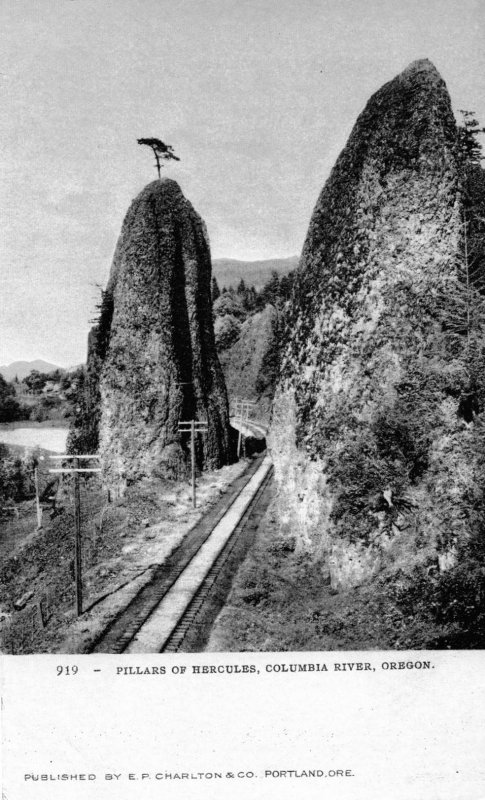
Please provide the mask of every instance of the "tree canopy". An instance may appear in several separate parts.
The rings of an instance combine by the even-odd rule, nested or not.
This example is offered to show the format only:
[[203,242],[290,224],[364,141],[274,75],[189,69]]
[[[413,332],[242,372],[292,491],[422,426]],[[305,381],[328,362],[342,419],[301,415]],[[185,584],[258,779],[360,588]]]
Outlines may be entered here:
[[10,422],[22,418],[22,408],[16,399],[14,387],[6,381],[0,373],[0,422]]
[[181,161],[175,154],[172,147],[166,144],[158,138],[151,138],[143,138],[137,139],[137,143],[141,145],[145,145],[151,148],[154,154],[156,161],[156,166],[158,174],[160,180],[161,160],[172,160]]

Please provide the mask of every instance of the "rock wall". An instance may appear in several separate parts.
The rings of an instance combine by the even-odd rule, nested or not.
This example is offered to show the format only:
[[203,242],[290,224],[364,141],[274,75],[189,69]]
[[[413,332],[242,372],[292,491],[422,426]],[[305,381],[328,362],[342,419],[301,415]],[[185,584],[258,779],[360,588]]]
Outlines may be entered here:
[[[484,495],[473,473],[480,465],[483,436],[466,405],[484,382],[471,379],[470,337],[459,322],[462,297],[463,241],[461,179],[456,152],[456,127],[446,86],[432,63],[416,61],[369,100],[317,201],[303,249],[287,331],[281,372],[274,405],[270,443],[279,490],[278,507],[282,528],[319,561],[334,587],[350,587],[370,578],[386,565],[399,566],[427,562],[446,568],[455,561],[460,547],[479,527]],[[474,369],[478,375],[483,366],[483,348],[476,347]]]
[[115,253],[109,281],[103,299],[99,324],[92,337],[88,364],[98,362],[100,410],[98,435],[105,476],[108,483],[121,483],[154,473],[169,476],[179,474],[187,461],[188,437],[177,432],[180,420],[203,419],[208,420],[208,433],[199,439],[197,449],[199,464],[218,469],[231,459],[227,394],[215,347],[210,293],[211,259],[204,223],[183,195],[177,183],[170,179],[150,183],[132,203],[125,218]]
[[220,350],[219,355],[231,404],[237,399],[245,399],[255,402],[251,418],[263,422],[268,422],[273,398],[279,359],[279,320],[278,313],[274,306],[268,304],[263,310],[249,317],[242,325],[237,339],[230,347]]

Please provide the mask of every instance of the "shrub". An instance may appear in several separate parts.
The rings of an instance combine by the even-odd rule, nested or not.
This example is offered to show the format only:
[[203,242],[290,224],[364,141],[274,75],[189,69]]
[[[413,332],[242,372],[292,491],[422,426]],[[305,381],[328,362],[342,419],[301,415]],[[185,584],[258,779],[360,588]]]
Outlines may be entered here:
[[42,397],[30,411],[30,419],[34,421],[40,422],[51,419],[54,419],[64,415],[61,411],[62,404],[60,399],[57,397]]
[[235,295],[225,292],[215,301],[213,306],[214,316],[217,317],[231,316],[240,319],[244,318],[246,315],[240,296]]
[[27,454],[22,458],[12,454],[6,446],[0,444],[0,503],[18,502],[32,497],[34,492],[33,475],[33,470],[35,459],[39,456],[37,451]]
[[14,386],[10,384],[0,374],[0,423],[13,421],[26,418],[27,414],[26,410],[16,399]]
[[236,341],[239,336],[241,325],[239,321],[231,314],[216,318],[214,327],[216,345],[219,350],[228,348]]

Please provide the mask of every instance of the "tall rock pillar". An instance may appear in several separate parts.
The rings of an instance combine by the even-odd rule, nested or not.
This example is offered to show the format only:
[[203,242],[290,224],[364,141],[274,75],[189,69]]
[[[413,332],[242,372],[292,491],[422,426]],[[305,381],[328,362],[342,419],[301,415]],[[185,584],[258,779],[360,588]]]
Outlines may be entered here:
[[481,494],[471,477],[481,449],[462,406],[470,390],[470,357],[465,330],[455,332],[462,288],[464,231],[456,127],[446,86],[432,63],[418,60],[370,98],[319,197],[310,224],[298,272],[280,379],[276,394],[270,440],[280,492],[279,512],[283,528],[325,565],[334,586],[350,586],[368,579],[387,563],[408,565],[427,558],[451,564],[461,543],[466,542],[479,515],[469,497]]
[[125,218],[115,253],[109,280],[103,299],[103,308],[94,339],[100,344],[95,357],[101,362],[98,372],[98,388],[100,408],[98,436],[105,477],[108,483],[122,483],[155,473],[167,476],[179,474],[187,456],[187,443],[178,430],[179,421],[195,418],[207,420],[207,432],[198,445],[199,463],[216,469],[230,461],[229,417],[226,390],[215,347],[210,293],[211,261],[205,225],[173,179],[150,183],[132,203]]

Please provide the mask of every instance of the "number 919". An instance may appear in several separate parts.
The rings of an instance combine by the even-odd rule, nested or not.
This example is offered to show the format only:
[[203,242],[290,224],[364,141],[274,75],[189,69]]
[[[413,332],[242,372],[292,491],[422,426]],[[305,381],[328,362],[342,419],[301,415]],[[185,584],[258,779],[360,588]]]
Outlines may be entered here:
[[57,676],[66,675],[76,675],[78,672],[78,668],[76,665],[70,666],[64,666],[58,665],[56,669],[57,671]]

